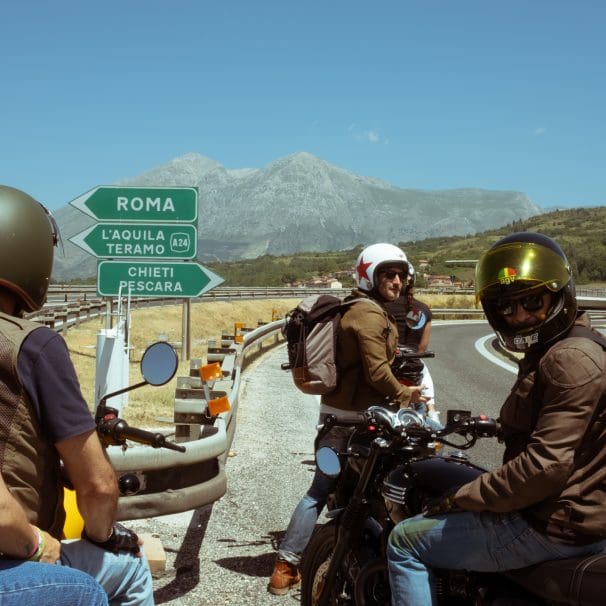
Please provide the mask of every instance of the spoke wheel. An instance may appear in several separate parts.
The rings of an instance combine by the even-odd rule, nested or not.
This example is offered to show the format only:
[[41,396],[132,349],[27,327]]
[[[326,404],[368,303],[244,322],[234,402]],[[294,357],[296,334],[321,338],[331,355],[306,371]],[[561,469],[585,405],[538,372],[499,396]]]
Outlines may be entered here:
[[[316,530],[305,552],[302,569],[301,606],[317,606],[322,591],[336,540],[336,527],[333,523],[329,523]],[[330,606],[339,606],[352,602],[341,595],[343,587],[342,583],[336,583],[340,586],[331,587]]]

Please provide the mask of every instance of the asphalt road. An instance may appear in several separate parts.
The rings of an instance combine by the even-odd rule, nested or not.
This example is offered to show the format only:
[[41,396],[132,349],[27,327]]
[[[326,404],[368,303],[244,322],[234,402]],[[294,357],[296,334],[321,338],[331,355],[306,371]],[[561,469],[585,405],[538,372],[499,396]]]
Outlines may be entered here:
[[[318,411],[317,399],[302,394],[293,387],[289,374],[280,369],[280,363],[286,359],[283,345],[265,355],[246,371],[231,456],[227,460],[228,492],[218,503],[190,512],[128,523],[134,530],[155,534],[160,538],[167,553],[167,572],[154,580],[156,604],[211,606],[267,606],[300,603],[297,591],[283,597],[273,596],[265,590],[275,556],[275,549],[286,528],[292,510],[309,485],[313,471],[312,447]],[[454,408],[495,415],[515,378],[512,373],[482,357],[476,348],[477,340],[491,332],[486,323],[434,323],[431,346],[437,357],[428,362],[435,382],[438,409]],[[497,464],[500,457],[500,448],[494,440],[485,440],[474,448],[473,461],[489,468]]]

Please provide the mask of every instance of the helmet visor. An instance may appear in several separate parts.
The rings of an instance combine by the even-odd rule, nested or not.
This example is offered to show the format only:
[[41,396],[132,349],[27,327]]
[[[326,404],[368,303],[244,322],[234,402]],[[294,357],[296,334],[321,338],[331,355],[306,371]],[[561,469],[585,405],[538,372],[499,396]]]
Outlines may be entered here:
[[553,292],[561,290],[569,281],[571,276],[569,267],[566,261],[554,251],[546,247],[532,243],[511,243],[488,251],[479,261],[476,268],[476,299],[496,298],[504,294],[513,292],[520,293],[542,287],[546,288]]

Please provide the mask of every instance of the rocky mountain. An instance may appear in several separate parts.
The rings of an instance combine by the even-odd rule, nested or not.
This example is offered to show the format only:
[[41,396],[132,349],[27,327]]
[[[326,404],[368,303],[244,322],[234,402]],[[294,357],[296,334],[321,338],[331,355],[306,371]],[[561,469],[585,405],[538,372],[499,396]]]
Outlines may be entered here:
[[[359,176],[334,166],[308,153],[300,152],[281,158],[261,168],[230,170],[211,159],[192,152],[138,176],[122,181],[117,185],[162,186],[195,186],[199,190],[198,257],[201,262],[257,257],[266,254],[280,255],[304,251],[338,250],[380,241],[398,242],[419,240],[429,237],[471,234],[543,213],[542,209],[532,203],[524,193],[475,189],[429,190],[403,189],[370,177]],[[95,222],[68,204],[55,213],[63,237],[65,253],[57,255],[53,279],[60,280],[95,275],[96,260],[67,240]]]

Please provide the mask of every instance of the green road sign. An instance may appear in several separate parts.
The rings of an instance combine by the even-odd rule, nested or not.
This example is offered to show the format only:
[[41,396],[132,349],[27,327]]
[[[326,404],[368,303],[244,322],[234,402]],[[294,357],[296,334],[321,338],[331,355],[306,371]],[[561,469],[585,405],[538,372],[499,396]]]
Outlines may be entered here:
[[189,262],[154,262],[100,261],[98,264],[97,289],[99,296],[125,296],[129,294],[135,297],[142,297],[147,296],[189,298],[199,296],[223,282],[222,278],[197,263]]
[[197,221],[198,214],[198,193],[196,188],[188,187],[143,187],[99,186],[71,201],[71,205],[97,220],[104,221],[179,222],[193,223]]
[[197,251],[197,232],[195,226],[187,224],[121,223],[105,223],[98,223],[74,236],[69,240],[88,253],[103,258],[131,258],[140,257],[151,258],[190,259],[195,258]]

